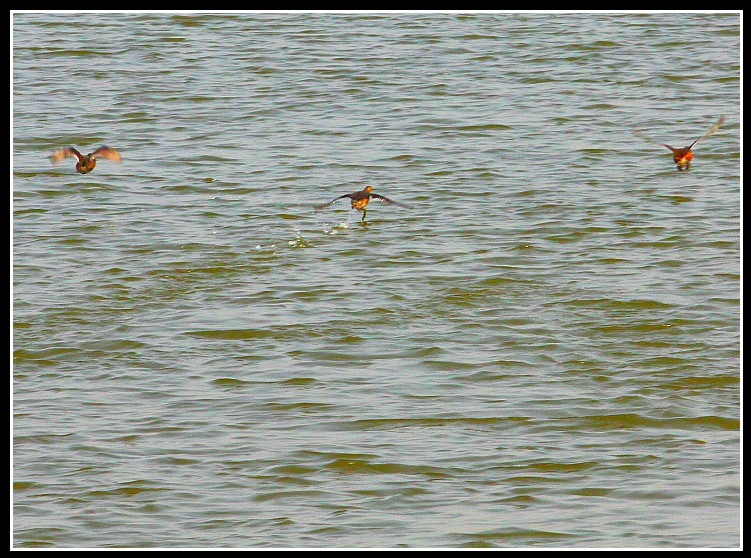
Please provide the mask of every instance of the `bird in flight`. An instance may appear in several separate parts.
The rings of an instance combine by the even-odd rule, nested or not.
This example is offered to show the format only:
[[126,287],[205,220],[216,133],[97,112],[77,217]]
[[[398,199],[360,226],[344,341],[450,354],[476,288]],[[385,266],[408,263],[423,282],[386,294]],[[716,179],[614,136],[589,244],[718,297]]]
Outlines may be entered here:
[[372,187],[367,185],[364,189],[353,193],[345,194],[336,198],[329,202],[316,206],[315,209],[322,209],[332,204],[340,199],[347,198],[351,199],[351,208],[353,208],[363,212],[362,220],[364,223],[367,211],[366,207],[372,198],[373,199],[390,204],[398,205],[405,208],[410,206],[392,200],[384,196],[372,192]]
[[121,161],[121,156],[116,150],[107,146],[102,146],[87,155],[81,154],[78,150],[73,147],[65,147],[54,152],[49,158],[54,162],[58,162],[67,157],[73,157],[77,158],[76,171],[82,174],[86,174],[90,172],[95,168],[97,159],[102,158],[118,162]]
[[634,134],[641,139],[653,143],[663,146],[669,149],[673,152],[673,158],[679,171],[683,171],[688,169],[693,158],[692,149],[696,144],[714,134],[725,121],[724,115],[709,129],[707,133],[686,147],[680,148],[675,148],[669,145],[650,138],[638,130],[634,130]]

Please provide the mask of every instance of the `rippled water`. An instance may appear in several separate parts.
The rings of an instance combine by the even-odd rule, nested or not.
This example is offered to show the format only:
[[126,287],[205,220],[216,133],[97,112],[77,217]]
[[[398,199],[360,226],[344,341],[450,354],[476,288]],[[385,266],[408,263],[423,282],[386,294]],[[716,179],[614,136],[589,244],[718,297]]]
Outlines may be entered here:
[[[116,14],[16,13],[13,18],[13,534],[15,547],[738,547],[740,543],[740,22],[737,14]],[[70,158],[55,166],[46,157],[59,146],[97,147],[104,143],[121,150],[122,164],[102,160],[92,174],[78,175]],[[667,149],[636,139],[633,128],[680,147],[702,135],[723,114],[728,123],[697,147],[691,170],[678,173]],[[412,208],[371,203],[365,223],[343,200],[319,212],[312,207],[365,185]]]

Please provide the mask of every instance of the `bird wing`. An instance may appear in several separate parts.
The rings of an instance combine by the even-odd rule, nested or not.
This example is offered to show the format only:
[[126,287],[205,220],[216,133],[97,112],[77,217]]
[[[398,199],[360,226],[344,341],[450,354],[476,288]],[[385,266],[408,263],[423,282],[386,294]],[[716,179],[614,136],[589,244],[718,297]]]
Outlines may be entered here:
[[408,206],[400,202],[397,202],[386,197],[378,194],[372,194],[371,192],[371,197],[377,200],[382,201],[388,204],[392,204],[407,208]]
[[102,146],[97,149],[91,153],[91,157],[96,159],[101,157],[110,160],[119,162],[121,159],[119,152],[114,149],[107,146]]
[[56,150],[49,158],[54,162],[58,162],[62,160],[67,157],[76,157],[79,161],[82,159],[82,155],[75,148],[71,147],[67,147]]
[[634,135],[640,139],[658,145],[665,147],[669,149],[675,153],[675,148],[667,144],[663,143],[648,136],[639,130],[633,130]]
[[346,194],[333,199],[332,201],[321,204],[314,207],[314,209],[322,209],[329,206],[340,199],[345,198],[351,198],[352,194]]
[[[723,115],[709,130],[706,134],[692,143],[688,148],[689,150],[696,144],[714,134],[725,121],[725,117]],[[676,153],[676,148],[664,143],[663,143],[648,136],[639,130],[634,130],[633,132],[635,136],[645,141],[666,147]]]
[[716,132],[719,128],[726,120],[724,116],[721,116],[717,122],[711,127],[705,135],[698,139],[693,142],[690,147],[692,147],[699,142],[707,138]]

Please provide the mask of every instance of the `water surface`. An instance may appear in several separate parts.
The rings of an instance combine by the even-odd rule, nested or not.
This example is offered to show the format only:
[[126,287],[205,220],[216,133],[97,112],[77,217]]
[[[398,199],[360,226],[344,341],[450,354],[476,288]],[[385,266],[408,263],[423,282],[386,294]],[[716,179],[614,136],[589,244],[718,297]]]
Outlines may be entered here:
[[[13,534],[15,547],[736,547],[740,544],[740,295],[740,24],[738,14],[260,14],[16,13],[13,17]],[[102,161],[90,175],[78,175],[70,158],[55,166],[46,156],[69,143],[88,150],[105,143],[122,151],[123,163]],[[667,150],[634,138],[634,127],[679,147],[700,136],[722,114],[729,119],[719,132],[696,147],[692,170],[678,173]],[[364,224],[343,200],[320,212],[312,206],[367,185],[412,209],[372,202]]]

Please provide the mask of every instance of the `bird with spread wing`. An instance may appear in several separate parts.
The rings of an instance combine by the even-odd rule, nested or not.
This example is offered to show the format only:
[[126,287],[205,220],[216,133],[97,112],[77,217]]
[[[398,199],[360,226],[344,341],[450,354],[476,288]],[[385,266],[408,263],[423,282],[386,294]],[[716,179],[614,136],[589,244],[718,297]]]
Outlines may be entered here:
[[725,121],[724,115],[709,129],[707,133],[686,147],[680,148],[675,148],[669,145],[653,139],[638,130],[634,130],[634,135],[648,142],[663,146],[667,148],[673,152],[673,158],[678,170],[683,171],[688,169],[693,158],[692,149],[696,144],[714,134]]
[[338,200],[345,198],[349,198],[351,201],[351,208],[364,212],[361,221],[365,221],[367,211],[366,208],[371,199],[403,207],[410,207],[402,203],[397,202],[386,197],[372,192],[373,188],[367,185],[364,189],[353,193],[345,194],[336,198],[329,202],[316,206],[315,209],[322,209],[332,204]]
[[77,160],[76,167],[76,171],[82,174],[86,174],[90,172],[95,168],[97,159],[102,158],[118,162],[121,162],[121,156],[116,150],[107,146],[101,146],[92,152],[86,155],[81,154],[78,150],[73,147],[65,147],[54,152],[50,157],[53,162],[58,162],[67,157],[75,157]]

